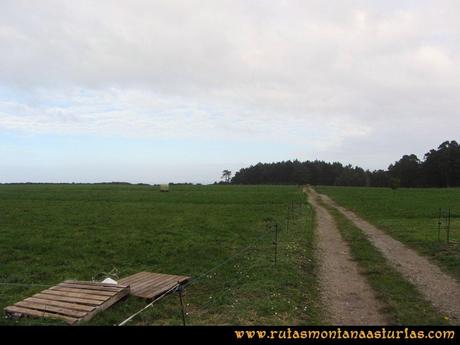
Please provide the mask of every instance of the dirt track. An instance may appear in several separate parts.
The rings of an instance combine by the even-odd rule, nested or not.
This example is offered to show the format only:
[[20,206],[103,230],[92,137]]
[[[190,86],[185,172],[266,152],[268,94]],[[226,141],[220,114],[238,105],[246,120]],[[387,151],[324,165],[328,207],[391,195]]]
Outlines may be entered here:
[[381,306],[374,293],[364,277],[359,273],[357,263],[352,261],[348,246],[342,238],[337,228],[333,218],[325,208],[318,204],[316,199],[317,195],[312,189],[308,189],[309,200],[316,212],[317,238],[317,255],[319,262],[319,274],[322,304],[326,309],[326,317],[328,322],[335,325],[377,325],[388,324],[385,318],[380,312]]
[[355,213],[338,205],[327,196],[318,194],[323,202],[337,209],[366,234],[375,247],[379,249],[388,261],[410,281],[415,285],[418,289],[433,305],[442,314],[448,316],[452,324],[460,324],[460,283],[445,273],[441,271],[439,267],[432,263],[426,258],[418,254],[414,251],[356,215]]

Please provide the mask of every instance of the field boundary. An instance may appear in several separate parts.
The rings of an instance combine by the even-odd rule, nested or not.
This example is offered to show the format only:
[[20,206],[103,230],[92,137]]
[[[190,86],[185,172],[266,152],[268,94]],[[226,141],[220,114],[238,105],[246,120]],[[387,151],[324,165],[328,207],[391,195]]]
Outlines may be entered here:
[[320,291],[322,303],[327,311],[326,316],[328,322],[335,325],[366,325],[388,324],[387,318],[383,311],[383,306],[376,297],[374,291],[366,279],[359,271],[358,263],[353,260],[347,243],[342,237],[331,214],[320,204],[316,192],[310,188],[304,189],[309,198],[309,202],[315,210],[316,216],[316,240],[316,255],[318,262]]
[[385,312],[391,317],[393,324],[428,325],[443,325],[448,323],[434,308],[431,303],[427,300],[423,296],[414,285],[410,282],[386,260],[381,251],[374,247],[364,232],[356,226],[336,209],[323,204],[333,216],[343,237],[349,245],[354,260],[358,262],[362,271],[365,275],[376,293],[378,298],[385,304]]
[[445,273],[436,265],[413,250],[355,214],[355,213],[339,205],[329,197],[323,194],[318,194],[324,203],[336,209],[366,234],[371,242],[398,271],[407,279],[418,288],[419,291],[432,303],[435,308],[449,319],[452,324],[460,324],[460,283],[450,276]]

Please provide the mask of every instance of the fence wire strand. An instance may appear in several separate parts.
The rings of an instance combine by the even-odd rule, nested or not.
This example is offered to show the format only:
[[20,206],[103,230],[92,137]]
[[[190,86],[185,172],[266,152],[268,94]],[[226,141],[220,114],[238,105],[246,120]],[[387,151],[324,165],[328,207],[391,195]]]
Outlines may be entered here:
[[[262,239],[273,235],[272,231],[267,231],[255,238],[253,243],[241,249],[235,254],[229,257],[191,280],[185,284],[182,285],[183,288],[196,284],[213,272],[250,250],[254,248],[257,243]],[[118,326],[123,326],[137,316],[152,306],[157,302],[169,294],[177,291],[180,285],[176,285],[164,292],[147,305],[130,316],[118,324]],[[224,286],[230,282],[230,286],[224,287],[222,291],[217,294],[214,299],[209,301],[202,306],[203,309],[208,306],[225,293],[235,285],[245,278],[246,278],[244,274],[236,278],[224,281]],[[51,284],[23,283],[0,282],[0,286],[19,286],[30,287],[34,286],[41,287],[47,287]],[[248,267],[248,272],[256,267],[260,266],[262,265],[252,265]],[[273,219],[271,225],[271,229],[274,223],[278,223]],[[290,216],[289,207],[288,205],[288,217]],[[110,273],[114,273],[113,269]],[[118,275],[118,269],[117,271],[117,277]]]

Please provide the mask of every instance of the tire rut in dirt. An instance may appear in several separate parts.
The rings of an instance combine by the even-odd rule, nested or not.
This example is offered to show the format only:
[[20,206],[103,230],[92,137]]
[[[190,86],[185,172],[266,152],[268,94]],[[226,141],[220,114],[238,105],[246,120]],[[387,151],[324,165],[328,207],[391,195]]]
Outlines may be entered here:
[[353,212],[341,206],[336,203],[326,195],[318,194],[324,203],[335,208],[351,221],[366,234],[371,242],[397,270],[423,294],[428,301],[430,301],[436,310],[449,318],[450,323],[460,325],[460,283],[452,277],[442,271],[438,266],[419,254],[415,251],[358,216]]
[[388,323],[382,312],[382,305],[376,298],[373,290],[368,283],[364,276],[360,275],[358,264],[352,260],[348,246],[341,236],[333,218],[327,210],[316,201],[317,194],[311,189],[306,189],[309,199],[316,212],[316,232],[317,255],[319,262],[319,272],[321,296],[322,303],[326,310],[327,321],[335,325],[380,325]]

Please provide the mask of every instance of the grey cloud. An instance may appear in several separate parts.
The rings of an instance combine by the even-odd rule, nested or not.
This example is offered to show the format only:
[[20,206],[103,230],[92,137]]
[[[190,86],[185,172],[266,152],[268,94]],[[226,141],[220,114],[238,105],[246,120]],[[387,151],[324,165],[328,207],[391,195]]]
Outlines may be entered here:
[[[143,135],[162,133],[179,136],[200,135],[204,129],[217,136],[268,138],[279,132],[287,140],[304,146],[310,143],[316,152],[332,158],[340,156],[343,148],[359,157],[362,146],[379,148],[383,141],[391,154],[399,153],[401,147],[412,148],[411,142],[423,144],[449,136],[454,139],[460,129],[458,109],[460,89],[460,6],[458,1],[259,1],[39,1],[5,1],[0,4],[0,83],[3,88],[20,88],[35,96],[36,105],[24,99],[9,100],[16,106],[0,105],[0,127],[50,132],[71,131],[107,132],[118,136],[122,132]],[[47,105],[56,93],[71,105],[63,109]],[[76,97],[73,90],[87,90],[89,97]],[[404,137],[402,141],[385,139],[396,135]],[[118,110],[106,111],[110,104]],[[375,161],[388,159],[381,154]],[[111,88],[118,90],[115,100]]]

